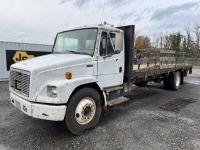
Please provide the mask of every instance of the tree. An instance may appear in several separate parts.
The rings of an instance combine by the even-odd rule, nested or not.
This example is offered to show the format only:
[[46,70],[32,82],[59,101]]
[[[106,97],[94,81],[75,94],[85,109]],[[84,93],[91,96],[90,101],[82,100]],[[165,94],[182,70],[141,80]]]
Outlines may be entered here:
[[146,48],[150,48],[151,46],[150,42],[151,44],[150,39],[150,38],[146,36],[143,41],[143,44],[142,45],[144,49]]
[[179,31],[178,33],[170,34],[169,38],[170,42],[170,49],[178,51],[180,51],[181,47],[181,35]]
[[184,27],[184,30],[187,36],[187,43],[186,41],[187,45],[186,46],[187,50],[191,50],[191,41],[192,43],[191,33],[192,29],[191,29],[190,25],[188,25]]
[[170,49],[170,40],[169,35],[165,35],[164,38],[164,49]]
[[196,44],[194,45],[196,45],[196,49],[198,52],[199,54],[200,52],[199,53],[200,49],[200,24],[196,23],[195,24],[193,28],[193,31],[195,35],[196,40]]
[[187,45],[186,38],[187,37],[183,36],[182,47],[183,50],[185,51],[187,49]]
[[137,36],[136,40],[135,41],[135,48],[140,49],[142,49],[142,45],[143,37],[145,36]]
[[159,46],[159,37],[156,37],[155,42],[155,48],[158,48]]
[[144,49],[152,47],[151,46],[150,42],[150,38],[146,36],[142,35],[139,36],[138,35],[135,41],[135,48],[138,49]]
[[160,32],[159,36],[160,38],[160,46],[162,50],[163,47],[163,32]]

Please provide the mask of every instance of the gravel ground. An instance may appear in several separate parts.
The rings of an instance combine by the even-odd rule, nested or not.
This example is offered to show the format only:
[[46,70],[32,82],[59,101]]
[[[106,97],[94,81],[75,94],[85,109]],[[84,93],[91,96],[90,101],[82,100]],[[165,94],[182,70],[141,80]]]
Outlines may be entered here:
[[[8,82],[0,82],[0,150],[7,149],[77,149],[86,150],[91,149],[108,150],[125,149],[146,150],[177,149],[200,150],[200,73],[200,69],[194,68],[193,75],[189,75],[185,80],[185,84],[177,91],[164,90],[161,84],[150,84],[146,87],[142,88],[134,88],[136,89],[127,96],[130,97],[130,101],[121,105],[110,108],[106,111],[103,111],[101,118],[97,126],[93,129],[80,136],[73,136],[70,132],[63,129],[59,122],[47,121],[32,118],[27,116],[12,106],[9,100]],[[177,98],[186,98],[184,97],[193,98],[197,101],[188,105],[178,112],[165,111],[160,108],[159,107]]]

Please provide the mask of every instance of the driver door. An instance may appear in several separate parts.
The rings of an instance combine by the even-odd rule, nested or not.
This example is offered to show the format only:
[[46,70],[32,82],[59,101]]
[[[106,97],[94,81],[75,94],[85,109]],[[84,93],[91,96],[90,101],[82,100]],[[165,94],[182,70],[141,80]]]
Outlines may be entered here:
[[112,32],[101,31],[101,37],[99,49],[98,66],[98,78],[99,82],[104,88],[109,87],[115,86],[123,84],[123,74],[124,70],[123,53],[124,52],[120,51],[117,53],[115,51],[115,41],[116,33]]

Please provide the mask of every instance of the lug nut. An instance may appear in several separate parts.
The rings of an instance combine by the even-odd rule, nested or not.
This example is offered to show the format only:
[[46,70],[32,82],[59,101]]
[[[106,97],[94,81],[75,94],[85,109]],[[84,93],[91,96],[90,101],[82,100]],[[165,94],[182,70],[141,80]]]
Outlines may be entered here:
[[77,118],[81,117],[80,116],[77,112],[76,117]]

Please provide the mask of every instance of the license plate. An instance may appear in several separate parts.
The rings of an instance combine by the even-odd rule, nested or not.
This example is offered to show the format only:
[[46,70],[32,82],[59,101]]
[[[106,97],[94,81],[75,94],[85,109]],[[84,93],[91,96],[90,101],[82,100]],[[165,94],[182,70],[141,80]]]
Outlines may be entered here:
[[15,106],[19,109],[21,110],[21,107],[20,102],[19,102],[15,100]]

